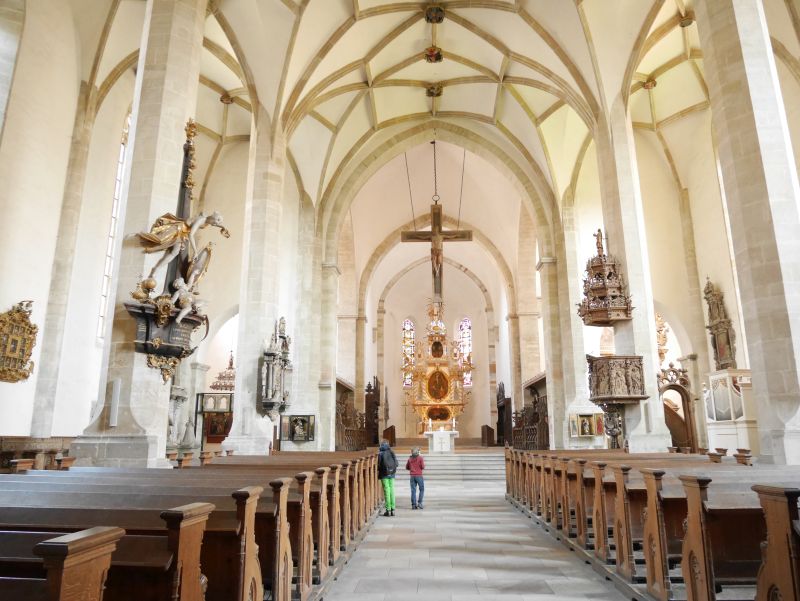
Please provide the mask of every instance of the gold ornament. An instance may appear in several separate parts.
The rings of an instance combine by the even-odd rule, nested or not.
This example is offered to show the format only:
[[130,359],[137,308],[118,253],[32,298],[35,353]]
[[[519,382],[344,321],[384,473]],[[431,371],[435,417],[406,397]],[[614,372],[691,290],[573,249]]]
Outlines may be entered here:
[[16,382],[28,379],[34,368],[34,362],[30,360],[38,331],[38,326],[30,322],[33,301],[21,301],[10,310],[0,315],[0,381],[9,382]]

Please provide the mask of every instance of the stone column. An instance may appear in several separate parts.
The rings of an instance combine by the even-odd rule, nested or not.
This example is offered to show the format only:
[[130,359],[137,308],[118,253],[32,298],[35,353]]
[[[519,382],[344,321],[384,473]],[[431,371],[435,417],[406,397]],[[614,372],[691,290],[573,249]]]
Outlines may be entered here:
[[521,372],[520,337],[519,316],[515,313],[511,313],[506,316],[508,324],[508,334],[511,347],[510,351],[513,404],[516,411],[521,411],[524,404],[524,399],[522,391]]
[[340,273],[337,265],[333,263],[323,263],[322,268],[321,294],[320,353],[319,408],[317,431],[319,442],[319,449],[323,451],[334,450],[335,442],[335,393],[337,330],[336,307],[338,284]]
[[560,301],[559,296],[557,266],[555,257],[541,257],[537,266],[542,287],[543,311],[543,327],[546,344],[545,362],[547,375],[547,382],[549,438],[551,448],[565,448],[565,403],[564,374],[562,358],[562,338],[559,311]]
[[759,435],[762,454],[776,463],[800,463],[800,255],[800,190],[784,105],[762,3],[742,0],[707,0],[695,6],[704,56],[723,183],[729,214],[747,338],[755,398],[759,399],[758,410]]
[[622,99],[618,98],[610,105],[606,123],[598,126],[597,153],[601,184],[601,194],[605,232],[608,238],[607,251],[621,262],[620,270],[624,276],[635,307],[632,320],[615,323],[615,351],[621,355],[641,355],[643,359],[643,376],[645,392],[650,398],[636,405],[629,405],[625,412],[625,435],[633,452],[660,451],[670,445],[670,437],[664,421],[663,406],[659,397],[656,376],[658,361],[655,331],[655,318],[649,260],[638,169],[631,123]]
[[517,271],[517,297],[520,337],[520,352],[521,378],[523,382],[536,375],[540,372],[540,347],[538,321],[540,314],[539,304],[536,287],[536,275],[535,264],[537,240],[537,233],[532,219],[527,211],[523,209],[520,213]]
[[[570,438],[568,431],[568,415],[578,413],[591,413],[597,411],[597,407],[589,400],[588,377],[584,335],[584,325],[575,308],[581,302],[581,283],[584,266],[578,253],[581,246],[577,238],[578,225],[574,207],[573,191],[570,187],[566,192],[562,210],[562,226],[563,236],[557,234],[558,275],[559,297],[562,301],[559,310],[561,317],[562,362],[564,378],[565,400],[563,429],[565,445],[571,447],[588,446],[596,442],[591,438]],[[548,392],[550,388],[550,382],[548,377]]]
[[[685,188],[681,190],[680,207],[681,224],[685,263],[687,271],[687,294],[690,305],[690,314],[686,324],[693,350],[686,358],[692,363],[689,370],[692,389],[692,402],[697,406],[697,401],[701,398],[703,377],[698,366],[702,366],[702,372],[713,367],[710,363],[708,351],[708,340],[705,328],[704,314],[704,302],[702,294],[701,281],[697,265],[693,220],[691,210],[689,191]],[[705,408],[701,406],[702,412],[695,411],[696,419],[696,434],[701,447],[707,447],[707,420],[705,416]]]
[[[355,320],[355,406],[360,411],[365,411],[365,388],[366,384],[365,369],[365,336],[366,332],[367,316],[363,314],[359,314]],[[383,381],[379,378],[379,384],[383,386]]]
[[[384,391],[386,390],[384,351],[385,319],[386,313],[383,300],[380,300],[378,305],[376,323],[376,333],[375,337],[376,353],[376,368],[378,380]],[[383,405],[379,415],[379,436],[382,436],[383,429],[388,428],[388,404],[389,400],[382,393],[382,401]]]
[[82,81],[75,119],[53,263],[53,267],[42,339],[42,349],[38,366],[40,371],[36,386],[30,436],[44,438],[51,436],[56,399],[65,325],[75,253],[91,137],[96,115],[96,88]]
[[280,131],[273,136],[269,128],[268,116],[262,110],[251,130],[247,202],[243,246],[246,259],[241,279],[239,325],[236,356],[237,366],[233,423],[230,433],[223,443],[224,449],[233,449],[238,454],[268,454],[273,437],[273,421],[259,413],[258,383],[259,361],[273,332],[278,315],[280,252],[279,246],[285,166],[285,142]]
[[16,61],[25,19],[25,0],[5,0],[0,8],[0,37],[3,41],[0,45],[0,137],[1,139],[5,119],[5,115],[13,78]]
[[494,309],[487,307],[485,311],[487,328],[487,336],[488,350],[487,354],[488,364],[489,392],[490,416],[490,421],[489,425],[496,431],[498,415],[496,400],[497,386],[497,374],[496,351],[499,340],[499,329],[495,322]]
[[[129,141],[130,163],[124,178],[124,195],[120,220],[124,235],[147,230],[159,215],[176,210],[180,183],[186,122],[193,114],[196,103],[203,32],[208,0],[149,0],[146,9],[143,39],[137,71],[132,126]],[[142,275],[147,273],[158,257],[144,254],[136,241],[120,235],[117,239],[122,247],[115,278],[115,317],[109,352],[107,378],[109,384],[118,383],[118,403],[113,403],[113,395],[107,393],[107,381],[101,381],[100,398],[104,400],[104,407],[98,417],[71,446],[71,452],[85,464],[120,466],[131,465],[164,465],[170,385],[164,384],[158,370],[148,368],[144,354],[134,352],[135,322],[127,313],[123,306]],[[165,272],[155,274],[159,281],[163,280]]]

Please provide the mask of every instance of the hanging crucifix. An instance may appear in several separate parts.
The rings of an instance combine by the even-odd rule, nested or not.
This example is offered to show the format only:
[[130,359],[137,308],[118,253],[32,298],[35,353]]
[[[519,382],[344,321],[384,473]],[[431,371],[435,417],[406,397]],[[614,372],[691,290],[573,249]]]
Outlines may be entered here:
[[444,242],[457,241],[472,241],[472,230],[465,230],[443,231],[442,226],[442,206],[437,203],[431,205],[431,231],[401,231],[401,242],[430,242],[433,284],[433,302],[442,302],[443,298],[442,284],[443,252]]

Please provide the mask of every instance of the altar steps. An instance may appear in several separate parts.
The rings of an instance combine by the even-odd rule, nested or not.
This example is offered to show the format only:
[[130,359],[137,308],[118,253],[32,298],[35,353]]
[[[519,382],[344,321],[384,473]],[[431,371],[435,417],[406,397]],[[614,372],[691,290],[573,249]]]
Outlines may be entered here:
[[[502,452],[484,453],[428,454],[424,448],[422,452],[426,467],[424,474],[426,481],[505,481],[505,460]],[[398,472],[398,477],[404,480],[408,478],[408,473],[404,468],[408,454],[397,452],[400,465]]]

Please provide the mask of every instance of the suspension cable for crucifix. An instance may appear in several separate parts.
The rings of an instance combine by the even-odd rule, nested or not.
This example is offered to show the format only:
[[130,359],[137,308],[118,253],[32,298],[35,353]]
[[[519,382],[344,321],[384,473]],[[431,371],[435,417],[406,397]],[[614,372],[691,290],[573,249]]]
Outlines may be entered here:
[[412,216],[412,221],[415,232],[417,230],[413,203],[413,199],[411,186],[409,170],[407,158],[407,153],[404,152],[405,164],[409,194],[409,198]]
[[463,196],[463,190],[465,169],[466,151],[464,147],[463,151],[462,166],[461,182],[459,202],[458,218],[456,230],[460,230],[460,225],[461,215]]
[[438,193],[438,180],[437,163],[436,140],[434,139],[431,143],[433,146],[433,163],[434,185],[434,194],[432,198],[434,204],[438,204],[440,200],[440,197]]

